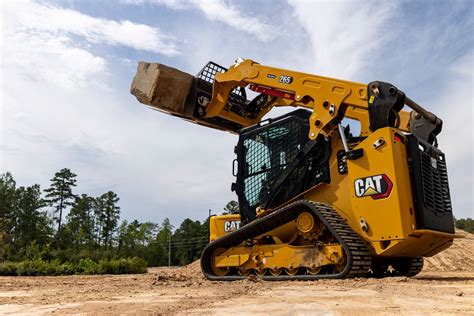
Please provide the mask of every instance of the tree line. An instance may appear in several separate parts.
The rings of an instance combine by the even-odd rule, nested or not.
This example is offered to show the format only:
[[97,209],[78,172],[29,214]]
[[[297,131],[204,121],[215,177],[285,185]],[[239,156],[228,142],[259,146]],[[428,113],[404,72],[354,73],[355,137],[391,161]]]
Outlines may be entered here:
[[470,218],[465,218],[467,219],[460,218],[462,219],[455,219],[455,224],[456,228],[466,231],[470,233],[474,233],[474,220]]
[[[88,264],[84,271],[97,269],[88,261],[80,261],[85,259],[97,262],[107,260],[137,257],[145,260],[148,266],[185,265],[199,258],[201,252],[208,243],[209,233],[209,219],[202,221],[186,218],[176,229],[167,217],[160,223],[120,220],[119,196],[114,192],[109,191],[95,197],[84,193],[78,194],[74,192],[77,185],[77,176],[71,170],[64,168],[56,173],[50,181],[50,186],[43,191],[38,184],[25,187],[17,185],[12,174],[8,172],[0,175],[0,262],[19,262],[25,260],[37,260],[48,262]],[[474,233],[474,221],[469,218],[455,220],[456,227]],[[224,208],[225,213],[238,213],[238,202],[230,201]],[[106,266],[102,271],[108,271]]]
[[[55,173],[50,182],[50,186],[42,191],[38,183],[27,187],[17,185],[10,172],[0,175],[0,262],[29,260],[36,259],[63,262],[78,262],[82,259],[89,258],[96,261],[107,259],[138,257],[144,259],[149,266],[176,265],[185,265],[199,258],[201,252],[208,242],[209,234],[209,219],[200,221],[187,218],[175,229],[167,217],[160,223],[120,220],[119,196],[114,192],[109,191],[95,197],[84,193],[76,194],[77,175],[65,168]],[[239,208],[235,201],[230,201],[225,209],[228,212],[234,212]]]

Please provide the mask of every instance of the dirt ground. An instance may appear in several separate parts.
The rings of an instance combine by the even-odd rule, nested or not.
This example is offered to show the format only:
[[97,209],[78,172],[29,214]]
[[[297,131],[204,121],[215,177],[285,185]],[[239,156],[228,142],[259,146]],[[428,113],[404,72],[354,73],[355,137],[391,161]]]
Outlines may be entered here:
[[399,277],[380,279],[365,279],[271,282],[250,279],[236,282],[209,282],[201,276],[198,261],[184,268],[151,268],[145,275],[99,276],[23,277],[0,277],[0,314],[111,314],[220,314],[293,315],[353,315],[409,313],[416,314],[474,314],[474,234],[465,234],[466,238],[459,240],[448,250],[428,260],[422,273],[414,278]]

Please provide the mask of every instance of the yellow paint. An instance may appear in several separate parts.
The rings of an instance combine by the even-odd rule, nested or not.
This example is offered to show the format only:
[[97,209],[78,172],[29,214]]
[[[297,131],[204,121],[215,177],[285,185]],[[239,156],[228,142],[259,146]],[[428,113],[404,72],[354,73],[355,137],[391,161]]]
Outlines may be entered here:
[[[314,111],[310,119],[309,139],[316,139],[318,134],[328,135],[334,126],[336,116],[341,119],[345,117],[357,120],[361,123],[361,136],[370,134],[368,114],[367,88],[365,84],[331,78],[287,70],[264,66],[248,59],[238,65],[230,67],[227,72],[216,74],[213,89],[212,98],[206,109],[206,117],[219,117],[247,126],[253,125],[261,121],[264,115],[268,113],[273,107],[284,106],[303,107]],[[250,84],[254,84],[290,92],[295,94],[295,101],[282,98],[276,98],[253,118],[240,116],[226,108],[227,100],[230,93],[237,86],[245,87]],[[405,111],[400,111],[400,121],[399,128],[407,132],[409,113]],[[277,79],[282,75],[290,76],[294,79],[290,84],[280,83]],[[325,101],[334,106],[334,113],[330,114],[330,106],[323,107]],[[276,79],[268,78],[268,74],[276,75]],[[317,121],[321,122],[316,126]]]

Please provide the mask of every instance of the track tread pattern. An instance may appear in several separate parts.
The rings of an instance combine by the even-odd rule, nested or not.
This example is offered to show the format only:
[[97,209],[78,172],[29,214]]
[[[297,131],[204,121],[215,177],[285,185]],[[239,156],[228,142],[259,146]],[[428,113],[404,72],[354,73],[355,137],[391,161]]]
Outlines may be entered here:
[[343,218],[332,208],[326,204],[315,202],[309,202],[315,207],[326,220],[329,225],[334,229],[337,234],[343,241],[346,245],[352,258],[352,263],[348,272],[345,276],[350,277],[365,276],[371,265],[371,257],[366,243],[361,238],[361,237],[354,232]]
[[411,259],[411,264],[409,269],[407,273],[405,273],[405,276],[410,277],[414,276],[418,274],[422,271],[424,264],[424,262],[423,257],[416,257]]
[[343,247],[347,257],[346,266],[342,272],[329,274],[307,275],[297,275],[263,276],[263,279],[272,280],[313,280],[327,278],[332,278],[363,277],[367,276],[371,263],[371,256],[369,252],[368,247],[364,240],[352,230],[345,220],[331,207],[322,203],[304,200],[299,200],[280,209],[262,218],[253,221],[237,231],[224,236],[210,244],[204,249],[201,258],[201,268],[206,278],[217,281],[234,280],[244,279],[246,276],[231,275],[221,276],[214,275],[212,272],[210,259],[213,251],[219,248],[228,248],[239,245],[246,240],[254,238],[263,234],[283,224],[295,219],[301,212],[311,210],[324,224],[331,232]]

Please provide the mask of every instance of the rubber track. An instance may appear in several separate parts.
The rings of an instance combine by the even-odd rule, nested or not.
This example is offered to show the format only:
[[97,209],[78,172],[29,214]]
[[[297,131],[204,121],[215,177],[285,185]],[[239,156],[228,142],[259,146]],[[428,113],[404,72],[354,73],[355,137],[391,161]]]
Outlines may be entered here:
[[424,263],[423,257],[416,257],[411,259],[411,264],[408,272],[404,274],[405,276],[410,277],[414,276],[418,274],[422,271]]
[[239,245],[248,239],[252,239],[272,230],[297,218],[299,214],[305,211],[311,211],[315,216],[321,220],[326,227],[335,237],[342,246],[347,258],[346,265],[343,271],[338,273],[314,275],[301,274],[292,276],[288,275],[281,275],[277,276],[267,275],[261,277],[265,280],[311,280],[333,278],[361,277],[366,276],[371,264],[371,258],[366,243],[355,233],[341,216],[336,211],[326,204],[304,200],[299,200],[272,213],[262,218],[255,220],[236,231],[226,235],[211,243],[204,249],[201,258],[201,269],[206,278],[210,280],[221,281],[225,281],[238,280],[248,278],[245,276],[234,275],[218,276],[212,272],[211,262],[211,258],[214,251],[219,248],[223,248],[227,249]]

